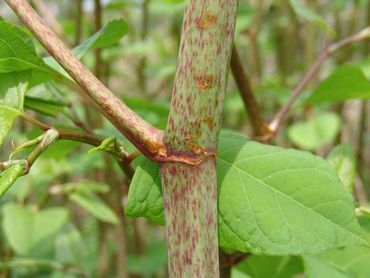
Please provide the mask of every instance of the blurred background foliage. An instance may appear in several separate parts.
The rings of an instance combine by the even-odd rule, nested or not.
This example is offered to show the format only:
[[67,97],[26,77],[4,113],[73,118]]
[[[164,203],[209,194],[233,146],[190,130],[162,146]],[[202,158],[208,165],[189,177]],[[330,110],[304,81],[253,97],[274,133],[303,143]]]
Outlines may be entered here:
[[[131,177],[124,174],[114,160],[102,152],[90,151],[91,147],[69,141],[57,141],[37,161],[27,177],[20,178],[0,202],[1,220],[0,247],[0,277],[166,277],[166,253],[164,228],[150,223],[143,219],[133,219],[125,216],[124,211]],[[182,16],[185,0],[51,0],[42,2],[31,1],[47,22],[71,48],[78,46],[83,62],[110,88],[141,116],[158,128],[165,128],[167,119],[181,31]],[[287,100],[292,90],[328,43],[355,33],[370,25],[370,4],[368,0],[313,0],[299,1],[277,0],[240,0],[236,29],[235,41],[265,119],[269,121]],[[315,96],[348,88],[354,93],[353,84],[362,84],[356,88],[358,95],[369,92],[370,64],[370,42],[364,41],[350,46],[338,52],[327,61],[296,104],[282,133],[274,139],[273,144],[307,150],[327,158],[336,167],[343,182],[353,193],[358,203],[366,205],[370,195],[370,103],[365,100],[315,100]],[[27,113],[54,126],[90,130],[103,138],[114,137],[131,153],[135,154],[135,148],[104,119],[91,104],[63,82],[39,80],[35,78],[24,103]],[[250,256],[234,267],[232,277],[292,277],[304,273],[301,257],[288,257]],[[224,128],[236,130],[252,138],[252,128],[231,73],[224,108]],[[0,161],[6,161],[15,147],[40,135],[41,131],[32,127],[21,120],[17,120],[0,149]],[[27,32],[7,6],[0,3],[0,16],[15,23]],[[43,57],[49,56],[35,40],[36,52]],[[90,37],[105,26],[97,41]],[[315,263],[311,257],[305,264]],[[21,149],[21,154],[27,153],[27,149]]]

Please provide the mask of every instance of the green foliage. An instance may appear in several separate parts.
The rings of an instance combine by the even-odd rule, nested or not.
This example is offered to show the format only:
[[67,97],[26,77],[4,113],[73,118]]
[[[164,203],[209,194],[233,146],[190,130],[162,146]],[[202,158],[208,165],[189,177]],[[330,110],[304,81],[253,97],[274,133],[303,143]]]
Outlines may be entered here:
[[24,107],[28,109],[33,110],[44,115],[55,117],[56,117],[63,111],[66,106],[65,103],[58,101],[50,100],[46,100],[46,99],[28,96],[26,96],[24,102]]
[[124,36],[128,33],[128,26],[126,22],[121,19],[111,21],[104,26],[97,32],[75,48],[73,50],[74,55],[80,59],[89,51],[93,49],[105,48],[113,45],[117,43]]
[[334,113],[322,113],[314,116],[305,122],[299,122],[295,123],[289,127],[288,132],[289,139],[296,145],[303,149],[308,150],[315,150],[330,143],[335,139],[338,134],[340,127],[340,118]]
[[356,167],[355,156],[354,151],[351,145],[347,144],[343,144],[337,146],[332,149],[327,158],[328,162],[332,164],[337,171],[338,175],[342,182],[345,186],[347,190],[352,191],[356,173]]
[[[218,158],[219,214],[219,240],[222,247],[235,250],[257,254],[291,254],[312,253],[327,249],[354,244],[368,244],[367,239],[357,222],[354,213],[352,197],[344,188],[333,168],[323,159],[304,152],[265,145],[250,141],[239,135],[231,132],[222,132],[220,138]],[[147,161],[138,169],[131,184],[128,203],[126,209],[126,214],[137,217],[142,216],[159,224],[161,213],[161,191],[158,166]]]
[[155,163],[145,159],[136,169],[135,174],[131,183],[128,198],[128,200],[125,211],[126,215],[134,217],[144,217],[154,223],[164,225],[164,217],[162,193],[159,171],[159,166]]
[[335,102],[348,100],[353,99],[370,99],[370,82],[363,72],[359,67],[350,65],[346,65],[338,68],[328,77],[322,81],[321,81],[312,95],[306,102],[313,104],[324,102]]
[[363,277],[367,277],[370,272],[370,266],[369,262],[370,258],[370,249],[365,247],[357,246],[349,246],[344,248],[326,251],[315,256],[304,256],[306,272],[308,278],[335,277],[342,278]]
[[113,150],[116,144],[116,138],[114,137],[109,137],[105,139],[104,139],[101,144],[97,147],[90,149],[89,152],[90,154],[95,153],[99,151],[109,151]]
[[3,219],[2,226],[3,231],[8,241],[12,247],[18,254],[23,255],[31,254],[36,251],[37,248],[43,248],[50,245],[46,243],[55,236],[68,219],[68,211],[64,208],[59,208],[57,207],[36,211],[21,205],[13,203],[7,203],[2,208]]
[[2,144],[6,136],[11,128],[14,121],[20,114],[21,113],[17,110],[0,104],[0,145]]
[[299,257],[291,256],[285,256],[281,257],[273,256],[252,256],[246,259],[235,267],[236,269],[249,276],[255,278],[280,278],[293,277],[300,274],[304,272],[302,261]]
[[118,220],[114,212],[103,202],[96,195],[92,193],[88,193],[76,192],[69,195],[69,199],[83,208],[88,212],[101,221],[113,224],[117,224]]
[[[23,106],[24,98],[27,88],[28,84],[28,80],[30,76],[30,71],[25,71],[21,72],[5,73],[0,73],[0,146],[12,126],[15,119],[21,114],[23,110]],[[1,22],[0,27],[1,29]]]
[[296,14],[309,21],[314,23],[322,29],[331,36],[334,37],[335,35],[335,31],[315,12],[299,0],[290,0],[290,3],[292,7]]
[[1,21],[0,24],[0,73],[20,72],[21,71],[30,70],[42,72],[45,74],[49,74],[54,75],[56,74],[52,68],[48,67],[40,57],[36,54],[35,48],[31,39],[28,35],[17,27],[5,21]]

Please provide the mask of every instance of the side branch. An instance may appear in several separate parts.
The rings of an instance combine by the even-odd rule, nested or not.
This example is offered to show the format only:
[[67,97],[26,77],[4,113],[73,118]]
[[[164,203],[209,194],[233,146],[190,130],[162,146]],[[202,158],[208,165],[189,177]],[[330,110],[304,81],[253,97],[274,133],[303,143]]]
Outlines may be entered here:
[[22,21],[30,30],[46,49],[70,75],[93,101],[105,117],[123,134],[145,155],[152,159],[165,155],[165,149],[162,142],[163,132],[152,126],[130,109],[90,72],[84,64],[80,62],[55,34],[48,28],[44,22],[31,7],[26,0],[4,0],[14,11]]
[[336,51],[346,46],[356,42],[370,38],[370,27],[369,27],[352,36],[345,38],[326,47],[319,57],[306,74],[301,81],[295,88],[291,96],[285,105],[277,114],[273,121],[271,122],[269,126],[273,133],[271,138],[276,136],[279,132],[282,126],[284,121],[285,121],[292,106],[301,94],[303,90],[312,79],[318,71],[321,65]]
[[246,73],[241,62],[239,54],[235,44],[233,44],[230,66],[236,83],[243,101],[245,108],[250,120],[255,136],[259,137],[267,135],[270,133],[268,125],[262,117],[259,105],[255,97]]

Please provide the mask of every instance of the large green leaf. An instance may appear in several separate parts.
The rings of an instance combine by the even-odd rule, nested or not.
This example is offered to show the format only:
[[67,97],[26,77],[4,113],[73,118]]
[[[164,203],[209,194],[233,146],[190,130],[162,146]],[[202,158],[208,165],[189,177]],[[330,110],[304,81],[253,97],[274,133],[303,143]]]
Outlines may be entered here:
[[77,193],[72,193],[69,197],[69,199],[77,204],[93,215],[95,217],[100,220],[108,223],[117,224],[118,220],[116,215],[115,214],[102,200],[98,198],[95,194],[91,193],[75,192]]
[[290,0],[290,3],[292,7],[296,14],[300,16],[309,21],[314,23],[326,32],[331,36],[335,36],[335,31],[315,12],[307,6],[300,0]]
[[[331,165],[321,158],[306,152],[270,146],[247,140],[243,136],[230,132],[221,132],[218,159],[219,215],[219,235],[220,245],[225,248],[258,254],[280,255],[291,254],[312,253],[327,249],[354,244],[368,244],[368,240],[359,225],[355,217],[352,196],[344,188]],[[135,175],[131,185],[126,211],[128,215],[137,217],[143,216],[159,222],[161,195],[158,165],[151,163],[145,163]]]
[[336,137],[339,131],[340,123],[340,118],[334,113],[322,113],[315,116],[305,122],[301,122],[295,123],[289,127],[288,132],[289,139],[295,144],[301,148],[307,150],[315,150],[327,144],[332,142]]
[[370,269],[370,249],[365,247],[357,246],[349,246],[344,248],[326,251],[315,256],[305,256],[304,259],[306,267],[306,273],[308,278],[334,277],[347,278],[362,278],[369,277]]
[[53,70],[45,64],[43,60],[37,55],[33,44],[31,38],[24,32],[17,27],[9,23],[4,21],[0,21],[0,73],[5,73],[22,71],[31,69],[51,74],[56,74]]
[[354,151],[351,145],[347,144],[343,144],[337,146],[332,149],[327,158],[327,159],[334,167],[336,169],[340,179],[349,191],[352,191],[356,173],[356,160],[355,156]]
[[19,176],[23,173],[23,169],[22,165],[18,164],[16,164],[12,166],[4,171],[0,173],[0,197],[3,196],[6,192],[13,184]]
[[6,203],[2,209],[3,217],[2,228],[5,235],[12,248],[19,254],[25,255],[30,254],[37,249],[39,245],[44,245],[59,231],[63,224],[65,224],[68,218],[68,211],[64,208],[59,208],[55,207],[39,211],[35,211],[27,207],[18,204],[10,203]]
[[337,69],[328,77],[322,81],[321,81],[312,95],[307,101],[307,102],[311,104],[324,102],[328,102],[343,101],[351,99],[366,99],[370,98],[370,83],[361,68],[354,66],[350,65],[346,65],[341,67]]

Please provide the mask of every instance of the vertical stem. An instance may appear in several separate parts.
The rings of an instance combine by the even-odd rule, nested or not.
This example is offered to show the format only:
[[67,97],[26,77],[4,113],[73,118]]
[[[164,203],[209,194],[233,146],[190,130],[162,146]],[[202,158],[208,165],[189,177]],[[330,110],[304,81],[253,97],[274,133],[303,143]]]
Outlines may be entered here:
[[77,8],[75,20],[76,27],[74,45],[76,46],[81,43],[82,27],[83,8],[83,0],[77,0],[76,3],[76,10]]
[[227,74],[230,60],[237,6],[237,0],[188,0],[182,28],[182,36],[169,120],[164,138],[168,154],[203,155],[207,158],[194,167],[183,163],[168,162],[161,165],[161,175],[164,197],[164,203],[166,222],[167,247],[169,260],[169,277],[219,277],[217,219],[217,190],[216,161],[215,156],[221,121],[222,108],[227,80]]
[[242,97],[245,108],[252,126],[255,135],[259,137],[265,135],[269,133],[268,125],[267,124],[262,117],[259,105],[255,97],[250,83],[247,75],[242,64],[237,48],[234,43],[233,47],[231,59],[231,69],[241,97]]
[[[138,79],[139,86],[141,95],[145,95],[147,92],[147,84],[146,80],[145,71],[147,59],[144,55],[140,59],[139,64],[137,69]],[[149,26],[149,6],[150,0],[144,0],[142,6],[142,28],[140,37],[141,41],[145,41],[147,37]]]
[[[95,21],[95,32],[96,32],[101,29],[102,25],[102,9],[100,0],[95,0],[95,7],[94,11],[95,11],[94,17]],[[101,76],[101,69],[102,65],[101,56],[101,49],[95,49],[95,60],[94,73],[96,77],[100,78]]]

